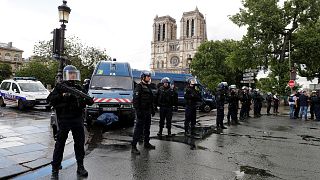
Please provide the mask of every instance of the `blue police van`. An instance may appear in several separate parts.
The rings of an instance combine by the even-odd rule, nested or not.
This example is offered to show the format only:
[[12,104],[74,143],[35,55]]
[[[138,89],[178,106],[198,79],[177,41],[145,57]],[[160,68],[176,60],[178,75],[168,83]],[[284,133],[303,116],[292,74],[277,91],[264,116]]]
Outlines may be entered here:
[[129,63],[125,62],[109,61],[105,60],[98,62],[96,67],[91,78],[88,92],[89,96],[94,97],[94,104],[91,106],[87,106],[85,110],[85,115],[87,122],[94,122],[101,114],[106,113],[113,113],[119,117],[120,122],[129,125],[133,125],[135,118],[135,113],[132,102],[133,98],[133,89],[134,87],[133,82],[132,71]]
[[[178,105],[183,107],[185,106],[184,95],[185,89],[188,85],[187,81],[188,79],[194,77],[190,74],[180,74],[172,73],[156,72],[152,72],[151,83],[151,87],[153,92],[155,93],[161,83],[161,79],[165,77],[168,77],[173,83],[178,93]],[[202,86],[201,82],[199,86],[202,97],[202,101],[198,106],[199,109],[204,112],[210,112],[211,110],[216,108],[215,96],[203,85]],[[136,84],[140,82],[140,75],[142,71],[140,70],[133,69],[132,72],[135,85]]]

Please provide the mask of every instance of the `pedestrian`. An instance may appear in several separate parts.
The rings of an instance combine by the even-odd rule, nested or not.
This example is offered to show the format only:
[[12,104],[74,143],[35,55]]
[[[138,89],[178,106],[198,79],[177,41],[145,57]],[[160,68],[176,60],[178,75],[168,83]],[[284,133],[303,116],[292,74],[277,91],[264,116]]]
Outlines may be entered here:
[[272,101],[273,97],[272,99],[272,94],[273,93],[269,92],[268,91],[266,99],[267,105],[267,115],[270,115],[270,113]]
[[300,98],[299,100],[300,95],[300,91],[297,91],[295,95],[296,96],[296,100],[295,104],[296,102],[295,106],[294,117],[295,119],[299,118],[300,106]]
[[278,110],[278,109],[280,102],[279,98],[277,94],[276,93],[273,97],[273,105],[274,103],[273,113],[275,114],[279,113]]
[[195,130],[196,121],[196,117],[197,103],[202,101],[202,99],[201,95],[197,86],[199,85],[196,79],[194,78],[189,78],[188,80],[188,84],[185,90],[184,98],[186,107],[185,108],[185,124],[184,122],[185,135],[189,135],[191,129],[191,135],[196,135]]
[[216,121],[216,125],[217,129],[228,129],[224,126],[223,122],[224,118],[224,105],[227,99],[228,86],[227,82],[222,82],[218,84],[216,96],[217,110]]
[[309,99],[307,94],[306,91],[303,91],[299,98],[300,110],[299,117],[303,120],[307,120],[308,103],[308,99]]
[[314,104],[312,100],[314,96],[315,98],[316,94],[316,91],[312,91],[311,96],[309,98],[310,111],[310,115],[311,115],[309,119],[312,120],[314,120],[315,111],[314,110]]
[[73,136],[74,142],[74,148],[77,164],[77,174],[84,177],[88,176],[88,173],[84,166],[83,162],[85,154],[84,146],[85,142],[84,124],[83,113],[83,109],[88,105],[92,105],[94,100],[86,100],[68,92],[60,86],[57,85],[60,83],[65,86],[74,88],[80,91],[84,92],[82,87],[75,82],[80,80],[80,73],[75,66],[68,65],[63,68],[63,81],[59,82],[53,90],[49,95],[47,99],[50,104],[54,107],[56,113],[59,129],[57,133],[55,145],[53,155],[53,159],[51,163],[52,167],[52,177],[57,179],[63,156],[63,154],[66,141],[67,140],[69,131],[71,130]]
[[159,131],[157,134],[158,136],[162,136],[164,125],[166,123],[167,132],[168,136],[171,136],[171,123],[173,112],[173,107],[177,107],[178,99],[178,95],[176,91],[172,88],[170,86],[171,82],[169,78],[165,77],[166,78],[161,79],[161,85],[156,94],[156,101],[155,99],[156,106],[160,106],[160,114]]
[[290,109],[289,113],[290,117],[290,119],[294,119],[294,115],[295,105],[296,97],[294,93],[292,94],[288,97],[288,102]]
[[153,98],[153,94],[150,86],[151,80],[151,73],[147,71],[143,71],[140,76],[141,80],[141,82],[140,83],[136,85],[133,96],[133,105],[135,109],[136,113],[136,118],[137,116],[136,123],[134,129],[132,145],[131,153],[133,154],[140,155],[140,151],[138,150],[136,146],[140,139],[143,133],[144,139],[144,148],[147,149],[155,149],[154,145],[150,144],[150,136],[151,116],[155,116],[155,112]]
[[[233,87],[231,84],[230,89],[230,94],[227,99],[228,103],[228,116],[227,114],[228,125],[240,125],[240,123],[238,122],[237,113],[238,115],[238,110],[239,98],[236,91],[237,91],[235,84]],[[230,116],[231,118],[231,124],[230,121]]]

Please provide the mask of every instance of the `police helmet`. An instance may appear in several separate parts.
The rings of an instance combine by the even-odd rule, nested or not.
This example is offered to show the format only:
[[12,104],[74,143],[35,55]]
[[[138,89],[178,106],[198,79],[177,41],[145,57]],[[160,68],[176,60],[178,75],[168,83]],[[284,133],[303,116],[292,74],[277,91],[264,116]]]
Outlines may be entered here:
[[198,85],[199,84],[197,80],[198,79],[191,77],[193,78],[190,78],[186,81],[188,81],[188,84],[193,85]]
[[141,78],[142,79],[143,79],[148,76],[149,77],[151,77],[151,72],[147,71],[142,71],[140,76]]
[[80,79],[80,71],[78,70],[77,69],[75,66],[71,65],[68,65],[64,67],[63,72],[63,80],[67,81],[72,80],[80,81],[81,77]]
[[230,87],[228,88],[232,89],[236,89],[236,85],[230,85]]
[[271,92],[267,92],[267,95],[271,95],[272,93]]
[[170,84],[171,83],[170,78],[166,77],[165,77],[161,79],[161,83],[163,84],[166,83]]
[[244,87],[243,85],[242,90],[247,90],[248,89],[245,85]]
[[89,84],[90,83],[90,79],[84,79],[84,84]]
[[228,86],[227,82],[220,82],[218,85],[218,90],[228,90]]

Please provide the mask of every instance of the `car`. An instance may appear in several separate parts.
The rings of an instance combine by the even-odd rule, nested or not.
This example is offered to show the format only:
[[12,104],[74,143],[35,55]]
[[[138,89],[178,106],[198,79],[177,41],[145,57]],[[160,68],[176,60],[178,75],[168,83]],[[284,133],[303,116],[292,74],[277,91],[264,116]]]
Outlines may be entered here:
[[3,80],[0,85],[0,105],[1,107],[5,107],[6,105],[19,107],[18,108],[19,110],[23,110],[27,108],[38,107],[44,107],[48,110],[51,108],[47,101],[47,98],[50,92],[46,89],[42,83],[35,78],[33,77],[15,77],[12,79]]

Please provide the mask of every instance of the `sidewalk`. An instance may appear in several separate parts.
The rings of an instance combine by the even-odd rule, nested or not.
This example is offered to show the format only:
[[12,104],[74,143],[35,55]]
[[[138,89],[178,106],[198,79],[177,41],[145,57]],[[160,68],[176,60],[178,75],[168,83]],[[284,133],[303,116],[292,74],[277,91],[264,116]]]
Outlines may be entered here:
[[[50,125],[50,119],[46,117],[41,117],[37,120],[37,115],[21,114],[9,111],[2,111],[2,113],[0,108],[0,179],[8,178],[51,164],[53,150],[55,142],[52,137],[52,131]],[[64,160],[73,154],[73,140],[70,132],[66,145],[64,155]]]

